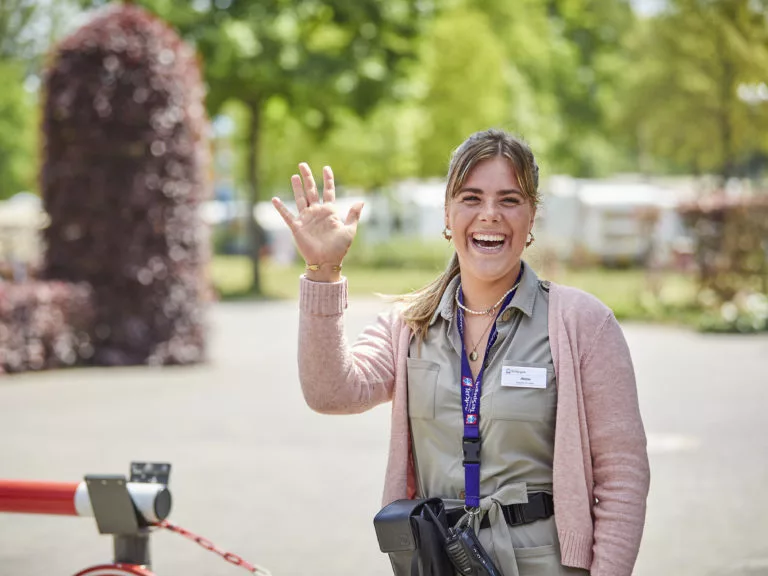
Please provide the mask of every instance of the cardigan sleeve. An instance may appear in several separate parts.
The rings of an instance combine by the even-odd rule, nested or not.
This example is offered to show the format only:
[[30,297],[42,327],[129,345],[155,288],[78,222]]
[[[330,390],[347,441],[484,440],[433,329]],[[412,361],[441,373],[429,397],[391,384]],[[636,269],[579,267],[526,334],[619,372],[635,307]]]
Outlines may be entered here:
[[638,552],[644,526],[650,477],[645,434],[639,410],[634,371],[628,347],[621,329],[613,314],[609,312],[581,362],[581,374],[586,418],[591,450],[594,485],[594,541],[591,574],[595,576],[631,576]]
[[347,284],[345,279],[337,283],[317,283],[301,277],[298,356],[299,376],[306,403],[315,411],[331,414],[348,414],[362,412],[392,398],[395,376],[394,346],[396,341],[393,331],[397,323],[393,313],[379,315],[375,323],[367,327],[352,346],[348,344],[344,329],[344,311],[347,306]]

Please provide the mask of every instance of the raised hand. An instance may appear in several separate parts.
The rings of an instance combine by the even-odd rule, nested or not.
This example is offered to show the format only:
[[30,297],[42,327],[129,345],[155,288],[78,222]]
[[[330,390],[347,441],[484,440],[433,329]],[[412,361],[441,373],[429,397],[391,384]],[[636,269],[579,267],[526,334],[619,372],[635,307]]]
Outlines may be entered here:
[[294,174],[290,179],[295,198],[298,215],[294,215],[277,197],[272,199],[273,204],[291,230],[299,252],[308,265],[319,265],[318,271],[307,271],[307,276],[310,280],[321,281],[338,281],[341,273],[332,266],[340,266],[354,239],[363,206],[362,202],[355,203],[351,208],[345,220],[342,220],[335,203],[335,192],[333,174],[331,168],[326,166],[323,170],[323,202],[321,203],[317,188],[310,167],[302,162],[299,166],[300,175]]

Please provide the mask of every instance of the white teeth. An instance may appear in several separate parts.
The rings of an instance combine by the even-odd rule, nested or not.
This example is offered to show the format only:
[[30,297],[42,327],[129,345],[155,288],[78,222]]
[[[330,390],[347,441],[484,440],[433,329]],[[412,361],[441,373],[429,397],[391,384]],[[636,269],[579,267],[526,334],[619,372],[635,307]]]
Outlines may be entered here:
[[473,234],[473,238],[476,240],[490,242],[503,242],[505,238],[504,235],[496,234]]

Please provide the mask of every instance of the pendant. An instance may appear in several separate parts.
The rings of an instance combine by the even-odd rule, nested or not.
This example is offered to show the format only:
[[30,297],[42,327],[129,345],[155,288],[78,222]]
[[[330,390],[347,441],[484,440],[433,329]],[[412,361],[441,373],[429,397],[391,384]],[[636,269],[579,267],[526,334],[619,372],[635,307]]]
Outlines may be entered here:
[[474,350],[470,353],[469,358],[472,362],[473,361],[477,360],[478,356],[477,352]]

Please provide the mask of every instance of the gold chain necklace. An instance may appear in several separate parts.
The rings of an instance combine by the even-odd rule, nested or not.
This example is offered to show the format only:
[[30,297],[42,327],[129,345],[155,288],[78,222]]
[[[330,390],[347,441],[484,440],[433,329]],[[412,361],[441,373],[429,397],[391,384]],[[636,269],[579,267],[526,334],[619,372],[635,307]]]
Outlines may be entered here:
[[[504,294],[495,304],[483,311],[477,311],[464,306],[459,299],[459,292],[461,288],[461,284],[458,284],[455,295],[455,301],[458,307],[470,314],[479,316],[480,315],[487,315],[492,316],[495,310],[505,299],[512,292],[519,286],[520,282],[518,281],[515,285]],[[494,317],[486,327],[469,355],[469,359],[474,362],[478,357],[477,348],[485,335],[493,324],[496,322]]]
[[494,316],[488,324],[483,332],[480,336],[476,344],[474,344],[473,348],[469,355],[469,360],[474,361],[478,359],[477,349],[479,345],[483,338],[490,328],[495,322],[496,318]]

